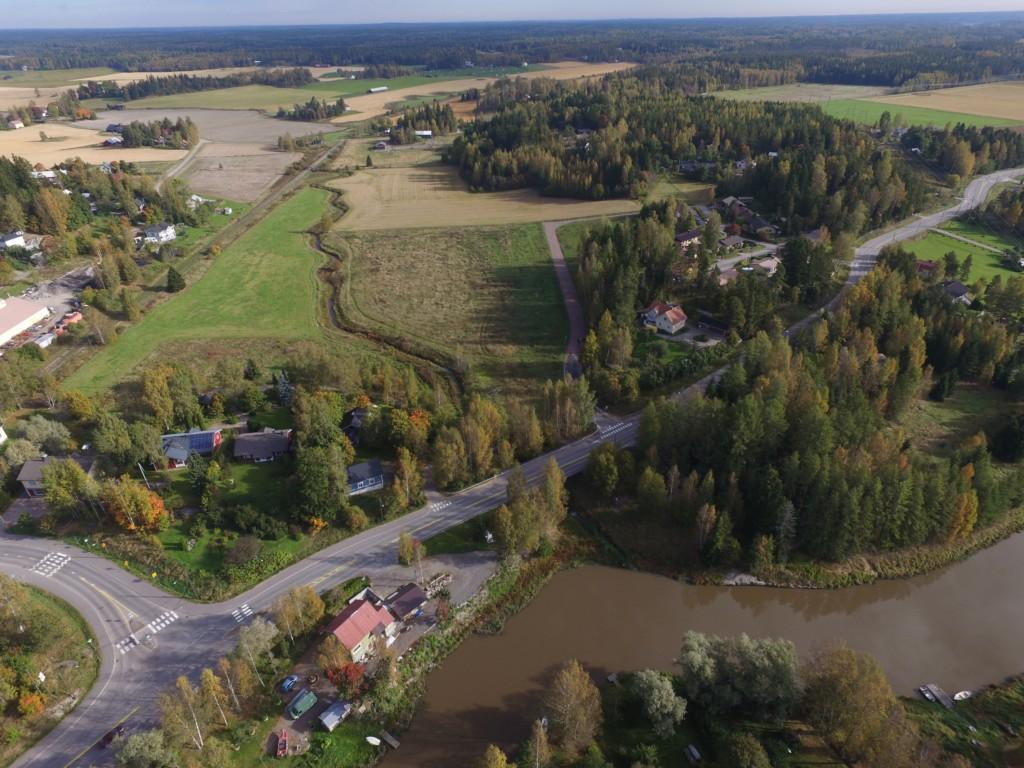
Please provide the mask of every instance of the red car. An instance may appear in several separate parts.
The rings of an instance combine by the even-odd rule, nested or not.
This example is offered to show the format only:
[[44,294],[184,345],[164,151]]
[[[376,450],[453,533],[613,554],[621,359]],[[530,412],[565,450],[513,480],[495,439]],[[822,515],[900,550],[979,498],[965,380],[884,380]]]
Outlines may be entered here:
[[287,756],[288,748],[287,730],[283,729],[278,735],[276,757],[283,757]]

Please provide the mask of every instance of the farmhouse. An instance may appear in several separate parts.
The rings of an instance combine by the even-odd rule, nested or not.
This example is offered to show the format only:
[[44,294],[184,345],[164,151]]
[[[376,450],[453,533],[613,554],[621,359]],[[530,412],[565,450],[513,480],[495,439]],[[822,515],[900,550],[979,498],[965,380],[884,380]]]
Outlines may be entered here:
[[44,306],[16,297],[12,297],[5,300],[0,300],[0,345],[6,344],[19,335],[46,318],[49,314],[49,310]]
[[350,496],[357,495],[382,489],[384,485],[384,474],[382,466],[378,459],[371,460],[350,466],[347,470]]
[[145,228],[144,233],[144,242],[149,243],[166,243],[176,240],[176,231],[174,225],[164,222],[157,225],[152,225]]
[[656,326],[660,332],[671,334],[675,334],[682,330],[686,325],[687,317],[684,311],[679,307],[673,307],[659,316],[656,322]]
[[233,454],[236,459],[252,461],[256,463],[267,463],[287,454],[290,449],[292,430],[288,429],[274,429],[267,427],[260,431],[242,434],[235,438]]
[[42,496],[46,493],[43,486],[43,472],[44,468],[56,462],[69,460],[77,462],[87,474],[91,476],[93,471],[94,461],[92,457],[74,456],[65,459],[58,457],[48,456],[27,461],[22,467],[17,477],[17,481],[21,484],[27,496],[34,498]]
[[393,614],[382,604],[375,604],[366,599],[361,598],[352,601],[326,628],[327,632],[335,635],[339,641],[349,652],[354,662],[362,662],[371,652],[374,638],[382,638],[386,645],[391,646],[397,633],[397,622]]
[[0,249],[4,249],[16,247],[25,248],[26,244],[24,237],[24,232],[21,230],[16,230],[0,235]]
[[190,455],[210,456],[221,445],[222,439],[221,430],[202,430],[194,428],[188,432],[167,434],[161,437],[161,449],[167,459],[168,467],[172,469],[185,466]]

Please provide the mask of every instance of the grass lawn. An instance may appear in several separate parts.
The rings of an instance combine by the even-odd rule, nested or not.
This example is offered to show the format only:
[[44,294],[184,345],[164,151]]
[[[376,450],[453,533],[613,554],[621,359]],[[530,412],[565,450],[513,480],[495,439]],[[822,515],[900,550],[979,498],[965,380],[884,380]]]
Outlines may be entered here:
[[307,243],[303,232],[320,218],[327,193],[314,188],[303,188],[276,208],[217,257],[203,277],[180,294],[154,307],[142,320],[71,375],[65,383],[68,388],[94,392],[109,388],[129,375],[166,342],[231,341],[243,352],[239,340],[268,338],[284,340],[317,339],[320,335],[317,325],[317,289],[314,271],[322,259]]
[[105,75],[112,74],[116,71],[106,67],[94,67],[88,68],[20,71],[16,70],[4,71],[0,76],[0,87],[47,87],[76,86],[81,83],[75,82],[81,78],[101,79]]
[[660,179],[647,196],[649,200],[655,201],[667,198],[678,198],[689,203],[711,203],[714,199],[714,185],[709,183],[688,181],[674,175]]
[[819,106],[828,114],[868,125],[875,125],[884,111],[888,111],[894,118],[900,114],[908,125],[943,127],[949,123],[981,127],[1016,125],[1019,121],[954,112],[950,112],[918,107],[889,104],[859,99],[838,99],[830,101],[820,102]]
[[1010,236],[1004,235],[982,224],[977,224],[959,219],[955,219],[941,226],[942,229],[1003,251],[1012,251],[1017,248],[1024,247],[1024,240]]
[[342,300],[345,312],[359,323],[401,336],[411,342],[466,361],[481,387],[518,395],[535,394],[538,383],[560,375],[568,324],[542,229],[537,224],[453,229],[396,230],[352,233],[332,231],[331,240],[350,255],[350,272]]
[[972,283],[981,278],[989,280],[999,274],[1005,279],[1019,273],[1002,265],[999,255],[986,249],[930,231],[926,236],[903,245],[904,249],[908,250],[921,260],[933,260],[942,263],[945,254],[951,251],[955,252],[961,262],[969,254],[972,259],[971,271],[967,282]]
[[489,512],[448,529],[424,541],[428,555],[459,554],[494,549],[494,544],[488,545],[485,540],[485,532],[489,530],[493,531],[493,512]]
[[20,619],[26,626],[45,627],[46,640],[38,649],[25,649],[31,667],[46,671],[47,680],[43,687],[48,709],[44,715],[24,718],[14,715],[15,709],[13,705],[0,712],[0,732],[5,735],[0,741],[0,765],[7,765],[51,730],[61,718],[51,716],[52,708],[73,696],[76,704],[86,695],[96,680],[100,664],[97,642],[85,619],[71,606],[55,596],[32,587],[27,587],[27,603]]
[[1003,391],[987,386],[969,384],[959,384],[951,396],[941,403],[922,398],[912,404],[901,421],[901,426],[906,430],[908,438],[913,445],[924,452],[942,456],[951,454],[964,439],[984,429],[993,429],[1012,414],[1023,411],[1022,404],[1010,402]]

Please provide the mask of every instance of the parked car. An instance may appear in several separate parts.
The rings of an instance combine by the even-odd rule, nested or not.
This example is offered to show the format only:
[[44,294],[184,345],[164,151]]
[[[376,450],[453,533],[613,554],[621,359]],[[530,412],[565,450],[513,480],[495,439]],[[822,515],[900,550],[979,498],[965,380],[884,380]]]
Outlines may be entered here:
[[296,675],[289,675],[280,683],[280,691],[286,693],[292,690],[299,681],[299,677]]
[[317,702],[317,696],[312,692],[307,689],[303,688],[291,701],[286,710],[287,716],[292,719],[297,719],[310,710]]

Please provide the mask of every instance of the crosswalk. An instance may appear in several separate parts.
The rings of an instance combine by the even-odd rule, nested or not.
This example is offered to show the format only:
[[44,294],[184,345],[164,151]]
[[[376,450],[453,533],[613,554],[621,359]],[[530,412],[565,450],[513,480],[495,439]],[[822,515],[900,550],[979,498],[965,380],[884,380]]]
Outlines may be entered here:
[[243,604],[232,612],[232,616],[236,623],[242,623],[253,615],[253,611],[247,603]]
[[[168,626],[175,621],[179,619],[179,615],[173,611],[164,611],[160,616],[146,624],[144,630],[139,630],[139,633],[144,635],[147,639],[151,636],[156,634]],[[136,632],[133,632],[115,644],[115,648],[123,656],[138,647],[141,643]]]
[[599,428],[597,435],[601,438],[608,438],[626,429],[630,426],[630,422],[619,422],[619,423],[607,427]]
[[448,500],[443,501],[432,503],[429,508],[432,511],[439,511],[451,506],[452,502]]
[[45,556],[31,568],[32,571],[46,577],[51,577],[64,567],[72,559],[67,554],[52,552]]

